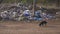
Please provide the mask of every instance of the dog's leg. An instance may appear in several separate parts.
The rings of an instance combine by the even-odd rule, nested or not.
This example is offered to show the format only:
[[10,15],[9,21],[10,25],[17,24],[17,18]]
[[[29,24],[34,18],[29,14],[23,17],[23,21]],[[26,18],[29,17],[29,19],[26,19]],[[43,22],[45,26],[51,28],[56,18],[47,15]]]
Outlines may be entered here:
[[42,23],[40,23],[39,26],[42,26]]

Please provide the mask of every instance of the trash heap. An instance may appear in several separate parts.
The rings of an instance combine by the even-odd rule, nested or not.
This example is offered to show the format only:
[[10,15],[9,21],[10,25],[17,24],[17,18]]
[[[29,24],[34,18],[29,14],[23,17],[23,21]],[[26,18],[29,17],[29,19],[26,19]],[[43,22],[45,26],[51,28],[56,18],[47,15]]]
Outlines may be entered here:
[[[42,11],[43,10],[45,9],[42,9],[35,11],[34,15],[32,17],[32,10],[29,9],[28,6],[26,6],[22,4],[20,5],[19,3],[17,6],[13,6],[8,9],[10,10],[6,10],[2,12],[0,12],[0,16],[2,19],[3,20],[14,20],[18,21],[25,20],[42,20],[46,18],[49,19],[53,18],[53,16]],[[29,7],[31,8],[30,5]]]

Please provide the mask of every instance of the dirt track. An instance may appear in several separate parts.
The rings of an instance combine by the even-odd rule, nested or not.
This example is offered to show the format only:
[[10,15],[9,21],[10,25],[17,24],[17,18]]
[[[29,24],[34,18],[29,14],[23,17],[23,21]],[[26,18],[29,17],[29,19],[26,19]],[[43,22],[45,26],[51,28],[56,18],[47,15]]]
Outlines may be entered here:
[[56,20],[58,21],[47,21],[49,22],[46,27],[39,27],[38,24],[40,23],[28,23],[18,22],[6,21],[8,22],[4,21],[6,22],[0,22],[0,34],[60,34],[60,20]]

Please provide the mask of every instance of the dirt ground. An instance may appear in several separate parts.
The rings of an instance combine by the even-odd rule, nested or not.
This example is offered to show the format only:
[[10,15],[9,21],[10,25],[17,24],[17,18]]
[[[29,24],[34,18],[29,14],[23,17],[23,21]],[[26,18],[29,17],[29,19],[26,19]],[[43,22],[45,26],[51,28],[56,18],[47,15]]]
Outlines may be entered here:
[[60,34],[60,20],[48,20],[48,22],[47,26],[43,27],[39,27],[39,23],[37,22],[29,22],[31,23],[22,22],[10,21],[0,21],[0,34]]

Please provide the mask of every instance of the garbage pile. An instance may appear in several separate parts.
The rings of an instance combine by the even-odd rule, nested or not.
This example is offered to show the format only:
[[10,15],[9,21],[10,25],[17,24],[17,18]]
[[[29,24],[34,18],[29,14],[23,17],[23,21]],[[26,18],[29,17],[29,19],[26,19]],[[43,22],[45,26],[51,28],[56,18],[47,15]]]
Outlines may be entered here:
[[[2,18],[2,20],[14,20],[18,21],[25,20],[42,20],[46,18],[50,19],[54,17],[53,16],[49,14],[47,14],[42,11],[44,9],[42,9],[35,11],[34,15],[32,17],[32,13],[31,10],[29,10],[28,6],[21,5],[17,5],[19,6],[15,6],[8,9],[10,10],[6,10],[2,12],[0,12],[0,18]],[[12,9],[11,10],[11,8],[12,8]]]

